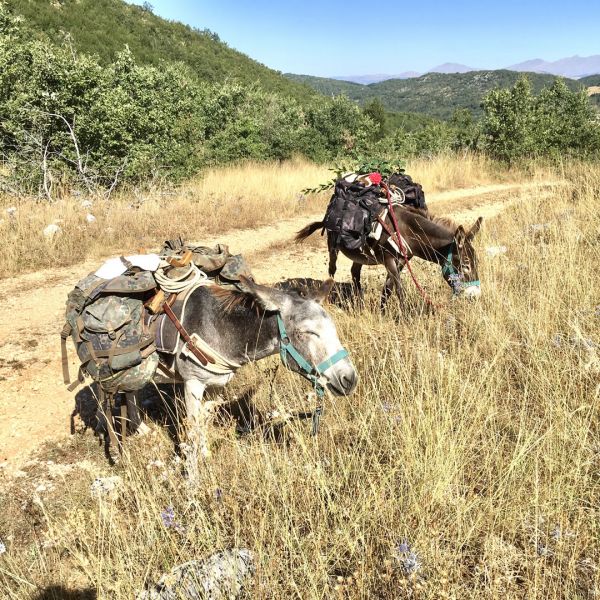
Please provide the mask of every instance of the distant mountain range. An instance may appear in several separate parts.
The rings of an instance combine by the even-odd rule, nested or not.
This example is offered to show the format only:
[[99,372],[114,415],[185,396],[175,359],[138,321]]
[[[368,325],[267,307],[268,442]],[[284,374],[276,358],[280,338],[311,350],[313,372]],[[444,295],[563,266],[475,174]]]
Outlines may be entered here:
[[[429,73],[416,78],[398,79],[387,80],[366,85],[353,82],[302,75],[285,74],[287,78],[305,84],[326,95],[335,95],[344,94],[361,105],[378,97],[389,112],[421,113],[436,118],[449,119],[456,108],[468,108],[476,116],[482,114],[481,101],[491,89],[511,87],[520,77],[520,72],[505,70],[492,71],[471,71],[463,73]],[[530,73],[529,77],[535,93],[554,82],[557,76],[546,74]],[[595,76],[580,80],[565,78],[566,85],[573,90],[578,90],[586,86],[597,85]]]
[[[551,62],[540,59],[534,59],[506,67],[506,70],[521,72],[529,72],[554,75],[577,79],[600,73],[600,54],[587,57],[574,56]],[[347,81],[367,85],[393,79],[405,79],[418,77],[424,74],[414,71],[409,71],[398,74],[381,74],[346,76],[334,76],[329,79]],[[425,73],[440,73],[445,74],[474,72],[480,69],[457,63],[444,63],[426,71]]]
[[539,59],[532,60],[507,67],[511,70],[522,71],[528,71],[540,73],[547,73],[576,79],[600,73],[600,54],[586,57],[575,56],[561,59],[556,61],[550,62]]

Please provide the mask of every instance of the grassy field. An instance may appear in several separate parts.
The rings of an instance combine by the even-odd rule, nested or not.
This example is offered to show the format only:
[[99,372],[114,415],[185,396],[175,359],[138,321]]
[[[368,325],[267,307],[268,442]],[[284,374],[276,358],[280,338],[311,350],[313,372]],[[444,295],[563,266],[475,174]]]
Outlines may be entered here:
[[[600,166],[573,165],[565,171],[572,181],[567,193],[536,194],[486,223],[477,243],[483,294],[479,302],[450,301],[441,289],[435,299],[446,304],[435,315],[423,310],[421,298],[407,284],[407,305],[382,316],[378,313],[376,275],[372,275],[365,310],[330,308],[362,379],[353,397],[328,402],[319,437],[310,438],[307,423],[292,423],[278,442],[265,440],[259,430],[236,436],[231,420],[214,427],[214,457],[201,471],[201,482],[192,489],[181,475],[164,427],[153,425],[153,435],[131,441],[122,465],[109,469],[90,433],[41,450],[16,478],[0,486],[0,538],[7,550],[0,557],[0,588],[6,598],[128,598],[173,565],[233,546],[253,549],[258,570],[250,593],[260,599],[399,598],[596,598],[600,592],[600,455],[598,402],[600,398],[600,250]],[[274,407],[302,409],[306,383],[279,368],[275,357],[243,369],[225,393],[230,400],[248,393],[258,412]],[[465,176],[468,165],[443,170],[425,162],[411,167],[416,179],[437,189],[476,183]],[[98,475],[120,475],[124,486],[112,499],[94,500],[89,486]],[[191,194],[206,197],[223,179],[222,173],[190,186]],[[122,206],[118,213],[123,225],[150,236]],[[276,196],[275,212],[286,206],[283,193],[256,198],[263,208]],[[161,200],[153,199],[132,215],[155,215]],[[166,223],[185,192],[180,191],[161,214]],[[160,514],[172,506],[178,527],[166,526]],[[287,187],[288,198],[307,181],[307,172]],[[484,248],[505,245],[504,255],[489,257]],[[428,290],[440,276],[432,270],[423,277]],[[483,184],[485,176],[475,163],[472,172]],[[323,179],[323,171],[313,170],[314,181]],[[42,207],[47,217],[60,207]],[[216,216],[219,228],[229,220]],[[124,243],[124,232],[114,242]]]
[[[110,253],[133,252],[140,248],[153,249],[164,240],[182,234],[186,240],[201,240],[203,235],[212,235],[229,230],[255,227],[298,215],[323,210],[329,195],[304,197],[299,191],[326,181],[333,176],[326,168],[302,161],[278,164],[248,164],[214,170],[176,189],[157,189],[137,193],[130,191],[107,200],[85,196],[67,197],[52,203],[0,196],[0,232],[3,242],[0,252],[0,278],[40,268],[74,264],[87,258],[105,256]],[[520,172],[508,173],[484,158],[467,155],[462,160],[453,157],[413,161],[407,169],[428,193],[484,183],[521,180],[526,176]],[[44,228],[54,223],[61,228],[61,232],[47,239],[43,234]],[[93,215],[95,222],[87,222],[88,214]],[[17,209],[12,216],[6,210]]]

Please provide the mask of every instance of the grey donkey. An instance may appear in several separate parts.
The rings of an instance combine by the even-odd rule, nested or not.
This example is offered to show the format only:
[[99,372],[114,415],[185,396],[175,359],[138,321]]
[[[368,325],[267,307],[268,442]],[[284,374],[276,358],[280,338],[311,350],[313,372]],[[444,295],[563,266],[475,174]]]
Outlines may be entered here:
[[[347,396],[353,392],[359,379],[356,370],[341,344],[333,321],[322,305],[332,289],[333,280],[328,280],[316,289],[301,288],[282,290],[261,285],[243,277],[244,292],[232,291],[214,286],[199,287],[190,294],[183,324],[190,335],[196,333],[229,362],[240,366],[268,357],[281,351],[282,344],[291,344],[300,356],[299,362],[291,355],[281,355],[287,367],[305,377],[311,379],[302,363],[317,367],[319,384],[335,396]],[[200,457],[206,458],[210,456],[208,433],[213,406],[202,400],[207,387],[223,387],[232,379],[235,369],[223,374],[216,374],[206,369],[185,350],[181,340],[176,355],[161,355],[162,371],[169,370],[172,377],[154,379],[162,382],[167,381],[184,382],[188,442],[184,447],[189,476],[193,477]],[[128,413],[134,422],[141,422],[133,401]]]

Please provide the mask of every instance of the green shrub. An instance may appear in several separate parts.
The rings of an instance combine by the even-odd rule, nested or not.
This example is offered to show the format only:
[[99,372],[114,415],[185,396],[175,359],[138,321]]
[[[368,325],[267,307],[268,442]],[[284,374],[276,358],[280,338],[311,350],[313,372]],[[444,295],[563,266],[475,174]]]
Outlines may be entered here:
[[491,91],[484,99],[485,116],[482,125],[484,140],[483,146],[493,156],[509,163],[521,158],[531,156],[551,157],[561,155],[588,156],[597,154],[600,149],[600,127],[597,116],[584,91],[571,91],[562,79],[557,80],[549,87],[542,90],[538,96],[534,96],[527,76],[522,76],[512,89]]
[[34,40],[23,32],[20,19],[12,17],[0,3],[0,152],[10,174],[9,189],[53,197],[55,185],[111,189],[122,183],[143,184],[159,176],[177,181],[194,174],[203,166],[242,160],[284,160],[300,153],[316,161],[330,161],[339,157],[368,149],[374,126],[374,122],[347,98],[321,99],[302,105],[292,98],[265,91],[259,87],[234,81],[210,84],[201,81],[184,64],[166,63],[156,66],[138,64],[127,47],[111,63],[105,66],[97,58],[76,54],[69,45],[57,47],[46,41]]

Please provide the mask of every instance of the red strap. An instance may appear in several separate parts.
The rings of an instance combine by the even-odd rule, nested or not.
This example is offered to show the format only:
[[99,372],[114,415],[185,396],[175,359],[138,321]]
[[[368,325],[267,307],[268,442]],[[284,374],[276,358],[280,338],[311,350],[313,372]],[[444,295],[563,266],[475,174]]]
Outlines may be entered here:
[[389,209],[389,214],[393,224],[398,242],[398,245],[412,279],[414,283],[421,295],[428,304],[435,308],[440,308],[440,306],[435,304],[429,297],[417,280],[412,270],[404,245],[394,210],[391,200],[391,195],[388,187],[384,184],[381,185],[385,189],[388,201]]

